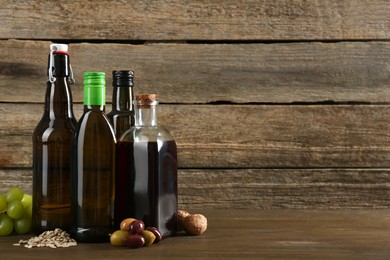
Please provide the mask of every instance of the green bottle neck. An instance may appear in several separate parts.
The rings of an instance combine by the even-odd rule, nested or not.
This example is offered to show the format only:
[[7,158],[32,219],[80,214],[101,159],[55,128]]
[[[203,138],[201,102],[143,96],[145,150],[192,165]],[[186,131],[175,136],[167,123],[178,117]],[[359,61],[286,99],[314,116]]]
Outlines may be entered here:
[[134,111],[134,97],[133,88],[131,87],[114,87],[113,89],[112,106],[112,110],[115,111]]

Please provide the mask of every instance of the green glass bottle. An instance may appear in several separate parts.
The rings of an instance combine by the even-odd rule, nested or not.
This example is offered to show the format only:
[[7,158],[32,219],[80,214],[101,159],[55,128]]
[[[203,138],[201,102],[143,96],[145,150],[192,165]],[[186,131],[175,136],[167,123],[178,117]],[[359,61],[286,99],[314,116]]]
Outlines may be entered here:
[[126,70],[116,70],[112,72],[112,84],[113,88],[112,103],[112,110],[107,115],[114,129],[117,138],[119,139],[122,133],[134,126],[135,121],[134,108],[134,95],[133,88],[134,84],[133,80],[134,76],[134,72]]
[[73,81],[68,52],[68,46],[65,44],[51,44],[48,66],[48,77],[43,116],[35,129],[32,137],[33,143],[33,202],[32,225],[33,230],[37,235],[45,231],[59,228],[68,231],[71,225],[71,209],[70,182],[71,160],[70,155],[72,138],[75,132],[77,122],[73,114],[72,97],[70,86]]
[[71,234],[77,241],[90,243],[99,242],[105,242],[109,241],[109,235],[113,230],[114,175],[115,171],[115,146],[116,140],[114,132],[105,114],[105,72],[84,72],[84,113],[79,121],[72,143],[72,171],[71,175],[72,207],[73,225],[71,229]]

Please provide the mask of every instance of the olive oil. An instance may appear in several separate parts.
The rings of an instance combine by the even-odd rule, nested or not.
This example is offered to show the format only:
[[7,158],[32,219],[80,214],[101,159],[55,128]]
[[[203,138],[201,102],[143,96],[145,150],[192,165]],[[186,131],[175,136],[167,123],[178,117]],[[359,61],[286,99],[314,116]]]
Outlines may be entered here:
[[73,225],[71,231],[71,235],[79,242],[109,242],[109,235],[113,230],[114,175],[115,169],[115,146],[116,140],[114,132],[105,114],[105,74],[102,72],[84,72],[84,113],[79,122],[73,139],[72,150],[72,172],[71,176],[72,206]]
[[37,235],[49,230],[59,228],[68,231],[71,226],[71,199],[70,195],[71,143],[77,123],[73,113],[72,96],[70,85],[73,81],[69,59],[68,50],[68,46],[64,44],[51,44],[49,57],[47,89],[45,98],[44,113],[33,134],[33,200],[32,229]]

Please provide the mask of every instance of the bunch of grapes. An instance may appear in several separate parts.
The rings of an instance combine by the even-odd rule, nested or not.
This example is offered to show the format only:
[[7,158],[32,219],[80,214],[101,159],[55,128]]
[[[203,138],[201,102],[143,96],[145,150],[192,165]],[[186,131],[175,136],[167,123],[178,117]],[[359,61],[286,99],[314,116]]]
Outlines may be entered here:
[[24,193],[20,188],[10,188],[6,193],[4,197],[0,192],[0,236],[7,236],[11,234],[14,229],[17,234],[25,234],[29,232],[31,228],[32,222],[32,196]]

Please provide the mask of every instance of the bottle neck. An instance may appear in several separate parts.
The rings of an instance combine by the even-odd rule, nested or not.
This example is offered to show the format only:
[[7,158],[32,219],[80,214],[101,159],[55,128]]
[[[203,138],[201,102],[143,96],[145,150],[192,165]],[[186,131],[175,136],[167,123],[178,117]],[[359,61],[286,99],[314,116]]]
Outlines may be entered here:
[[105,105],[88,105],[84,104],[84,113],[90,111],[98,111],[105,112]]
[[61,76],[57,77],[56,81],[52,83],[48,81],[47,83],[47,87],[45,99],[45,111],[49,116],[53,120],[59,118],[74,118],[73,112],[72,97],[71,91],[69,85],[69,78]]
[[157,126],[157,106],[155,105],[151,105],[149,106],[144,106],[140,107],[138,106],[136,110],[135,117],[135,125],[138,126],[147,126],[145,127]]
[[114,87],[113,89],[112,104],[112,110],[119,111],[134,111],[134,99],[133,88],[131,87]]
[[104,72],[85,72],[84,75],[84,112],[93,110],[96,111],[100,111],[105,112],[106,96],[105,76]]

